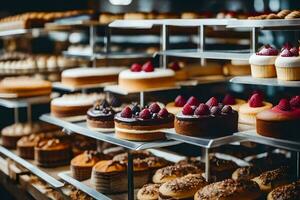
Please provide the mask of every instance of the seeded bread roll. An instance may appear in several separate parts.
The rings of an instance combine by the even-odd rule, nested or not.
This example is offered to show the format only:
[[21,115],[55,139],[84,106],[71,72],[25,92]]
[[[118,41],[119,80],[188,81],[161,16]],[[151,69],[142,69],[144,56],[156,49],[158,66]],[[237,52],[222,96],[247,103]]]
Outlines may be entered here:
[[213,183],[197,191],[194,197],[194,200],[253,200],[258,199],[261,195],[261,193],[259,187],[256,182],[250,181],[236,181],[231,179],[227,179],[220,182]]
[[138,192],[137,195],[137,199],[140,200],[157,200],[159,196],[159,187],[162,185],[160,184],[148,184],[144,185]]
[[258,184],[262,192],[268,193],[273,189],[279,186],[284,185],[290,182],[290,180],[289,169],[286,167],[283,167],[270,171],[265,172],[258,176],[252,179],[254,181]]
[[270,192],[267,197],[267,200],[296,200],[300,199],[300,180],[297,181],[287,185],[285,185],[278,187]]
[[261,175],[262,170],[258,168],[252,166],[248,166],[246,167],[242,167],[235,170],[232,175],[232,179],[237,180],[250,180],[259,175],[260,173]]
[[183,177],[177,178],[171,181],[169,181],[161,185],[159,189],[159,198],[160,200],[179,199],[185,199],[192,198],[198,189],[202,188],[208,184],[202,176],[201,174],[189,174]]

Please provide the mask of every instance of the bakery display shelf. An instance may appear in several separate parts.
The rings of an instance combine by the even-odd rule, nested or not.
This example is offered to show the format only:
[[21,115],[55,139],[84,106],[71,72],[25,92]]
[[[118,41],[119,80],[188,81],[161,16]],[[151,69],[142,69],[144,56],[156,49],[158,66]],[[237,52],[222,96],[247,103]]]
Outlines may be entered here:
[[91,130],[87,127],[86,122],[73,122],[73,123],[65,121],[61,119],[54,117],[49,114],[45,114],[40,117],[40,120],[44,121],[51,124],[62,127],[72,132],[86,136],[98,140],[103,141],[123,147],[132,150],[141,150],[145,149],[163,147],[176,145],[181,143],[181,142],[173,140],[154,141],[152,142],[137,142],[120,139],[115,136],[115,133],[103,133]]
[[69,57],[75,57],[79,58],[86,59],[90,60],[91,58],[100,59],[126,59],[145,58],[150,58],[154,55],[144,52],[121,52],[103,53],[95,53],[94,55],[90,53],[83,53],[79,52],[74,53],[74,52],[63,51],[63,55]]
[[245,19],[247,20],[229,20],[228,23],[227,28],[259,28],[263,29],[284,28],[291,27],[289,28],[299,29],[300,27],[300,19],[282,19],[256,20],[249,20]]
[[255,78],[251,76],[238,76],[233,78],[229,81],[232,83],[242,84],[259,85],[271,86],[286,87],[300,87],[300,81],[283,81],[279,80],[276,78]]
[[89,195],[95,199],[108,200],[112,199],[108,197],[101,193],[100,193],[91,187],[75,179],[71,176],[71,172],[70,171],[66,171],[64,172],[60,172],[58,175],[62,180],[72,185],[78,189],[84,192]]
[[[0,105],[9,108],[16,108],[27,107],[28,105],[39,104],[43,104],[48,103],[52,100],[51,99],[58,97],[59,95],[59,94],[55,92],[48,96],[40,96],[24,98],[0,98]],[[1,93],[0,95],[1,97]]]
[[93,84],[78,86],[72,86],[64,85],[63,83],[59,82],[53,82],[52,85],[53,88],[57,90],[65,91],[70,92],[75,92],[85,90],[92,89],[103,88],[107,86],[116,84],[116,82],[110,82],[98,84]]
[[146,92],[154,92],[158,91],[173,90],[180,89],[180,84],[183,82],[178,82],[180,83],[175,86],[171,87],[158,88],[152,89],[142,91],[130,92],[132,91],[127,91],[119,86],[120,85],[112,85],[104,87],[104,91],[109,92],[116,93],[114,94],[126,95],[135,93]]
[[9,37],[22,36],[27,35],[33,37],[40,37],[38,36],[43,35],[47,32],[42,28],[33,28],[29,29],[18,29],[4,30],[0,31],[0,37]]
[[255,130],[247,130],[249,131],[244,131],[233,134],[236,136],[238,136],[246,140],[261,144],[262,144],[275,147],[293,151],[300,152],[300,142],[286,140],[268,137],[262,136],[257,134]]
[[34,165],[28,161],[21,158],[11,151],[1,146],[0,147],[0,153],[9,158],[13,160],[17,163],[24,167],[37,176],[55,188],[60,188],[64,186],[65,185],[61,182],[57,180],[44,171]]
[[173,50],[160,51],[155,54],[166,56],[178,57],[195,58],[217,59],[226,60],[249,60],[250,56],[251,56],[250,51],[251,50],[232,50],[212,51],[201,51],[197,49],[171,49]]
[[105,27],[108,25],[106,24],[100,23],[99,21],[95,20],[68,20],[66,21],[62,21],[47,23],[45,25],[45,29],[48,30],[55,30],[68,29],[72,29],[74,27],[83,27],[96,26],[100,26]]

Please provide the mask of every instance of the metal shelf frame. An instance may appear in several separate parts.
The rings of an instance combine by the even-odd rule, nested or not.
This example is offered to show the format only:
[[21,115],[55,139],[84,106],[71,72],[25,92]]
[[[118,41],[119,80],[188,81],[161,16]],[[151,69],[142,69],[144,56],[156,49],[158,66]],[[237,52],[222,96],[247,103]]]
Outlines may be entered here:
[[283,81],[279,80],[276,78],[255,78],[251,76],[236,76],[238,77],[234,77],[229,81],[232,83],[242,84],[259,85],[271,86],[282,87],[300,87],[300,81]]

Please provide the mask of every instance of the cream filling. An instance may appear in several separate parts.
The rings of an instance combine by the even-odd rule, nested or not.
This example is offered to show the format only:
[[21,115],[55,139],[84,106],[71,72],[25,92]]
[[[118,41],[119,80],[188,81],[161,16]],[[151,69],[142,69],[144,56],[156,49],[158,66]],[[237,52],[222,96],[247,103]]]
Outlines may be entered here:
[[145,71],[137,72],[133,72],[130,70],[126,70],[122,71],[119,75],[119,78],[126,79],[146,79],[155,78],[166,77],[170,77],[175,76],[175,72],[173,70],[169,69],[156,69],[152,72],[143,72]]
[[252,54],[249,60],[249,63],[255,65],[272,65],[274,64],[277,57],[278,56],[264,56],[253,54]]
[[278,67],[300,67],[300,56],[294,57],[283,57],[279,56],[279,58],[278,56],[275,62],[275,66]]
[[87,126],[89,129],[94,131],[101,132],[105,133],[114,132],[115,129],[113,128],[94,128],[96,127]]
[[163,129],[151,130],[141,130],[125,129],[117,127],[115,127],[115,130],[118,131],[127,133],[138,134],[150,133],[154,133],[159,131]]
[[97,68],[79,68],[71,69],[63,71],[62,76],[63,77],[71,77],[69,78],[79,77],[98,76],[99,76],[118,75],[119,73],[125,69],[127,69],[124,67],[101,67]]

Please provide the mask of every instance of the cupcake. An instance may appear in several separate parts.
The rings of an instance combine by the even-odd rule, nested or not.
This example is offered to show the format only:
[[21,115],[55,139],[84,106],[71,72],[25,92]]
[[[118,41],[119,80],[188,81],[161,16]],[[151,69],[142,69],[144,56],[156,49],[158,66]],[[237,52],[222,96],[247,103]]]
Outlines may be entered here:
[[275,77],[276,75],[275,65],[274,65],[278,54],[278,50],[274,48],[269,45],[264,45],[260,50],[260,51],[250,57],[249,62],[251,66],[251,73],[253,77],[260,78],[268,78]]
[[282,51],[280,55],[281,56],[278,56],[275,62],[277,77],[280,80],[293,81],[300,80],[300,59],[299,52],[298,48],[295,47],[285,46]]
[[222,102],[224,105],[228,105],[231,106],[232,109],[236,111],[238,111],[240,106],[241,105],[245,103],[246,103],[246,101],[241,99],[235,98],[231,95],[230,94],[226,94]]
[[263,95],[258,93],[254,93],[249,100],[248,103],[242,104],[239,109],[239,122],[242,123],[246,124],[255,125],[256,123],[256,115],[261,112],[268,109],[272,108],[272,104],[268,102],[263,101]]

